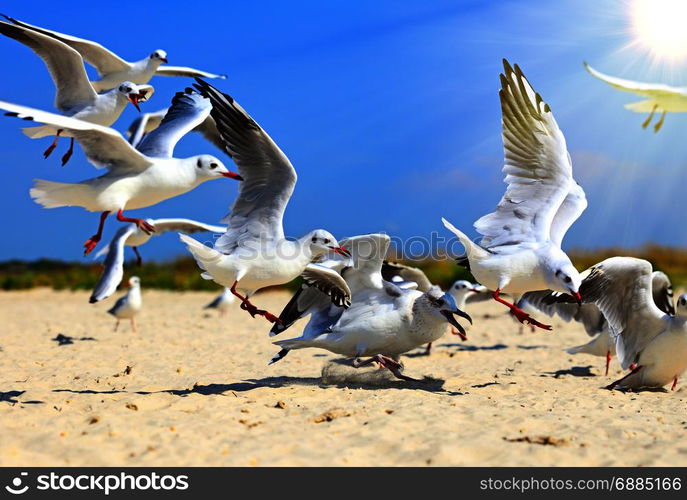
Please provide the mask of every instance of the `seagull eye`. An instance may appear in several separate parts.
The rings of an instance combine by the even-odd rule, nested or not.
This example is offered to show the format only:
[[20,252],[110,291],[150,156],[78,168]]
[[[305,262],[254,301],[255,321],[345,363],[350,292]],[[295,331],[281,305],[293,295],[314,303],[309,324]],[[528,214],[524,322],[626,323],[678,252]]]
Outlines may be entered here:
[[329,244],[330,240],[327,238],[326,238],[322,241],[324,241],[324,244]]
[[315,236],[313,236],[311,241],[313,242],[311,243],[315,243],[317,241],[317,237]]
[[214,169],[218,167],[218,164],[213,162],[213,163],[210,164],[210,169]]
[[199,160],[197,160],[197,168],[202,168],[202,162],[199,158]]
[[572,279],[568,276],[567,275],[564,279],[564,282],[567,283],[571,283],[572,281]]

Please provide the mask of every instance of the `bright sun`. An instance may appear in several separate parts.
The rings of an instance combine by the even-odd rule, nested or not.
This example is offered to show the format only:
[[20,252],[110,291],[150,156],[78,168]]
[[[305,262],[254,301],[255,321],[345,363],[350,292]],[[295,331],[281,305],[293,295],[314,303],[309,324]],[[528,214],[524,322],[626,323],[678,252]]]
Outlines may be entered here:
[[630,15],[633,33],[637,43],[650,52],[654,58],[677,62],[687,57],[687,0],[632,0]]

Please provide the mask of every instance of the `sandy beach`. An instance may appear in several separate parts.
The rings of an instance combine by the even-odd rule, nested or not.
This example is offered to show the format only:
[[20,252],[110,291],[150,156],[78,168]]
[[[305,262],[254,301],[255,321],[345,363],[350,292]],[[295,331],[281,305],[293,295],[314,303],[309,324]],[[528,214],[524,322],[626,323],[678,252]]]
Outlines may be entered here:
[[[0,466],[456,466],[687,466],[687,444],[681,439],[687,427],[685,384],[673,392],[623,393],[602,388],[621,374],[614,359],[610,376],[603,377],[604,359],[584,355],[570,356],[561,349],[588,341],[581,327],[553,320],[554,331],[518,334],[518,327],[497,304],[483,303],[467,308],[475,321],[466,343],[448,334],[437,343],[430,358],[415,352],[404,358],[405,374],[426,380],[419,382],[396,381],[374,367],[357,371],[333,361],[338,357],[318,350],[295,351],[273,366],[266,364],[277,350],[268,337],[269,326],[263,318],[254,319],[236,307],[225,317],[201,309],[214,294],[147,291],[143,283],[144,310],[138,318],[139,332],[132,333],[127,322],[113,333],[114,318],[105,313],[114,299],[90,306],[87,292],[57,292],[46,289],[0,294]],[[255,304],[278,313],[289,298],[288,292],[271,292],[256,295]],[[301,322],[282,335],[296,336],[303,326]]]

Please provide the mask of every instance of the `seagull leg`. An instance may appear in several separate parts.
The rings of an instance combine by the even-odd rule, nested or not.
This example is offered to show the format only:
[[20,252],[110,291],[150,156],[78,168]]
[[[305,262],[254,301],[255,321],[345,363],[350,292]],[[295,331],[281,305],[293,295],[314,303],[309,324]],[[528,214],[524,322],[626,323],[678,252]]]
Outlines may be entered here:
[[404,375],[400,372],[401,364],[397,361],[393,359],[383,355],[377,354],[372,359],[378,362],[382,367],[390,370],[395,377],[402,380],[411,381],[417,381],[417,379],[412,378],[408,376]]
[[135,333],[137,332],[136,323],[135,324],[135,319],[133,316],[130,321],[131,321],[132,332],[133,331]]
[[528,314],[513,304],[512,304],[499,297],[500,289],[495,290],[491,296],[498,302],[505,305],[510,308],[512,314],[522,323],[524,323],[547,330],[552,330],[552,326],[541,323],[534,319]]
[[664,122],[666,115],[666,111],[663,111],[661,117],[654,127],[654,132],[657,133],[661,128]]
[[53,141],[49,147],[43,152],[45,160],[49,157],[56,147],[60,135],[63,130],[59,129],[56,133]]
[[119,324],[119,319],[117,319],[116,322],[115,327],[113,331],[116,332],[118,328]]
[[100,216],[100,220],[97,233],[89,238],[83,245],[84,249],[84,256],[88,255],[95,247],[101,239],[102,235],[103,227],[106,219],[110,212],[108,211],[103,211]]
[[467,340],[467,336],[458,331],[456,328],[452,327],[451,328],[451,333],[452,335],[456,335],[460,337],[462,341],[466,341]]
[[605,376],[608,376],[609,374],[609,368],[612,356],[610,351],[608,351],[606,357],[606,363]]
[[137,258],[137,266],[140,267],[141,267],[142,263],[142,258],[137,247],[135,246],[133,247],[132,247],[135,254]]
[[654,105],[653,108],[648,117],[642,124],[642,128],[645,129],[647,128],[653,117],[658,107],[657,105]]
[[74,142],[74,138],[72,136],[70,139],[70,145],[68,150],[63,156],[61,162],[62,166],[65,166],[71,157],[73,153]]
[[241,301],[240,309],[246,310],[253,318],[257,315],[265,317],[269,322],[274,323],[279,323],[280,325],[284,325],[280,318],[268,312],[268,311],[259,309],[249,301],[247,297],[245,297],[238,292],[236,288],[238,281],[235,281],[230,290],[232,294],[239,298]]
[[671,391],[674,391],[676,387],[678,382],[678,378],[676,377],[675,377],[672,384],[671,389]]
[[640,371],[643,367],[642,365],[639,365],[634,368],[632,368],[631,372],[621,378],[606,386],[606,389],[613,390],[616,386],[629,377],[635,374]]
[[137,218],[131,218],[123,216],[123,209],[119,209],[117,213],[117,220],[124,222],[132,222],[136,224],[141,230],[148,234],[155,232],[155,227],[143,219]]
[[431,354],[432,344],[431,342],[427,344],[426,347],[424,355],[425,355],[429,356]]

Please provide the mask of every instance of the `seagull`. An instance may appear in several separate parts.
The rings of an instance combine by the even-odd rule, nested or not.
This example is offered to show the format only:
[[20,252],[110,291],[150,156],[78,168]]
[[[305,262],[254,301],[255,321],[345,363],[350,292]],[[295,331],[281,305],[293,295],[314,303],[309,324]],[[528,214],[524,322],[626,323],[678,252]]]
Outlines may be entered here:
[[615,340],[618,359],[623,369],[631,369],[630,373],[609,385],[607,389],[622,388],[627,389],[660,388],[672,382],[671,390],[675,389],[679,377],[687,368],[687,293],[678,297],[675,317],[665,313],[655,304],[652,294],[652,266],[648,261],[629,257],[611,257],[592,267],[586,273],[581,285],[583,301],[597,306],[608,322],[610,331]]
[[123,215],[123,210],[147,207],[187,192],[207,181],[224,177],[241,180],[241,176],[228,170],[219,159],[210,155],[198,155],[187,158],[173,158],[173,152],[177,142],[207,116],[211,107],[210,101],[191,89],[174,96],[172,108],[159,128],[149,134],[136,150],[115,130],[84,121],[1,101],[0,107],[14,116],[51,125],[67,131],[79,142],[87,157],[94,166],[107,168],[108,172],[101,176],[76,183],[62,183],[37,179],[30,193],[35,201],[47,208],[70,206],[80,206],[89,211],[101,211],[98,232],[84,243],[84,255],[90,253],[100,240],[105,220],[111,212],[116,212],[118,221],[135,223],[144,232],[152,233],[156,228],[143,219],[130,218]]
[[97,92],[102,92],[116,87],[126,80],[138,84],[147,84],[154,75],[163,76],[197,77],[225,79],[226,75],[211,73],[188,67],[174,66],[160,66],[168,62],[167,53],[159,48],[143,59],[135,62],[128,62],[96,42],[76,37],[31,25],[0,13],[6,19],[18,26],[46,35],[62,42],[77,51],[83,58],[87,62],[96,68],[100,79],[90,83]]
[[[435,341],[445,333],[447,322],[464,333],[464,329],[453,316],[458,315],[471,321],[470,316],[456,308],[453,298],[438,287],[432,287],[428,292],[402,288],[382,278],[381,268],[390,240],[386,234],[360,236],[358,241],[365,238],[381,250],[367,255],[360,254],[355,244],[349,245],[354,264],[342,273],[351,289],[352,299],[350,308],[334,310],[325,300],[311,301],[310,307],[304,310],[302,314],[311,314],[311,319],[300,337],[273,342],[283,349],[273,357],[269,364],[277,362],[291,350],[313,347],[354,358],[353,366],[358,367],[375,362],[388,369],[399,379],[415,380],[401,373],[400,355],[424,344]],[[363,356],[371,356],[366,360],[362,360]]]
[[241,302],[241,307],[254,317],[258,314],[273,323],[279,321],[278,317],[253,305],[248,299],[260,288],[286,283],[302,275],[307,284],[325,290],[338,305],[349,302],[350,295],[341,276],[332,270],[312,262],[314,258],[331,251],[348,255],[331,233],[321,229],[315,230],[295,241],[284,239],[283,214],[296,182],[296,172],[289,160],[263,129],[229,96],[221,92],[198,78],[196,88],[212,102],[212,114],[225,145],[225,151],[232,157],[245,181],[240,185],[238,197],[232,207],[230,215],[223,221],[228,224],[227,231],[217,240],[213,249],[185,235],[179,235],[203,272],[202,277],[228,287]]
[[229,288],[225,287],[221,293],[211,302],[202,309],[217,309],[222,317],[225,315],[231,305],[235,300],[235,296],[231,292]]
[[500,75],[502,87],[499,92],[501,102],[505,164],[503,168],[507,189],[494,212],[482,217],[474,225],[483,238],[478,245],[444,218],[444,226],[456,235],[465,248],[468,262],[472,273],[479,283],[495,291],[491,294],[495,300],[507,306],[520,322],[551,330],[550,326],[536,321],[528,314],[499,296],[502,291],[516,296],[528,291],[548,289],[570,293],[579,300],[580,275],[560,246],[565,233],[587,206],[585,192],[573,179],[571,160],[566,148],[566,143],[549,107],[533,89],[518,66],[513,67],[504,59],[504,74]]
[[[155,90],[149,85],[137,85],[129,81],[121,81],[119,85],[105,93],[99,94],[89,81],[81,55],[69,46],[54,38],[29,29],[0,21],[0,33],[16,40],[33,50],[45,63],[56,87],[55,107],[66,116],[109,127],[117,120],[129,102],[140,111],[139,102],[149,99]],[[33,139],[54,135],[54,140],[44,153],[46,160],[55,149],[60,136],[70,136],[64,129],[50,125],[44,125],[37,127],[24,128],[23,133]],[[73,152],[74,138],[72,135],[69,149],[62,158],[62,166],[68,162]]]
[[[573,354],[584,353],[596,356],[606,357],[605,375],[608,376],[611,359],[616,353],[615,342],[611,333],[609,325],[604,315],[594,303],[587,303],[579,305],[574,303],[569,295],[554,294],[549,291],[538,291],[525,293],[517,305],[528,305],[547,314],[551,317],[557,314],[562,319],[567,322],[573,320],[582,324],[587,334],[594,338],[588,343],[566,349],[566,353]],[[667,275],[660,271],[654,271],[651,277],[652,297],[655,304],[662,312],[671,316],[675,316],[675,309],[673,303],[673,292],[672,285]],[[589,273],[591,269],[582,273],[582,277]]]
[[121,319],[130,319],[132,330],[136,332],[135,316],[141,311],[142,305],[142,301],[140,287],[140,279],[134,276],[129,279],[128,285],[130,287],[126,295],[117,300],[113,307],[106,312],[114,316],[117,320],[114,330],[116,332]]
[[[137,147],[146,135],[158,127],[167,113],[169,108],[168,108],[149,113],[143,113],[132,122],[127,130],[126,134],[132,147]],[[224,143],[220,136],[215,122],[212,116],[208,115],[205,120],[195,127],[193,131],[200,132],[203,137],[224,152]]]
[[[90,303],[95,303],[109,297],[114,292],[121,282],[124,272],[124,246],[131,246],[137,258],[137,265],[142,265],[142,259],[138,247],[148,242],[153,235],[143,230],[136,223],[129,223],[120,228],[106,247],[96,254],[96,258],[105,255],[103,272],[89,300]],[[147,219],[146,223],[155,228],[155,235],[159,235],[165,232],[174,231],[189,234],[201,232],[223,233],[227,229],[223,226],[217,226],[182,218],[163,218],[161,219]]]
[[453,283],[448,292],[452,295],[459,309],[465,309],[466,304],[485,301],[491,299],[492,295],[491,291],[482,285],[472,283],[466,280],[458,280]]
[[616,89],[639,95],[647,99],[625,105],[625,108],[638,113],[649,113],[648,117],[642,124],[642,128],[646,129],[649,125],[657,111],[662,115],[653,127],[655,133],[662,129],[667,112],[687,112],[687,87],[675,87],[659,83],[649,83],[632,81],[606,75],[594,69],[585,62],[585,69],[592,75]]

